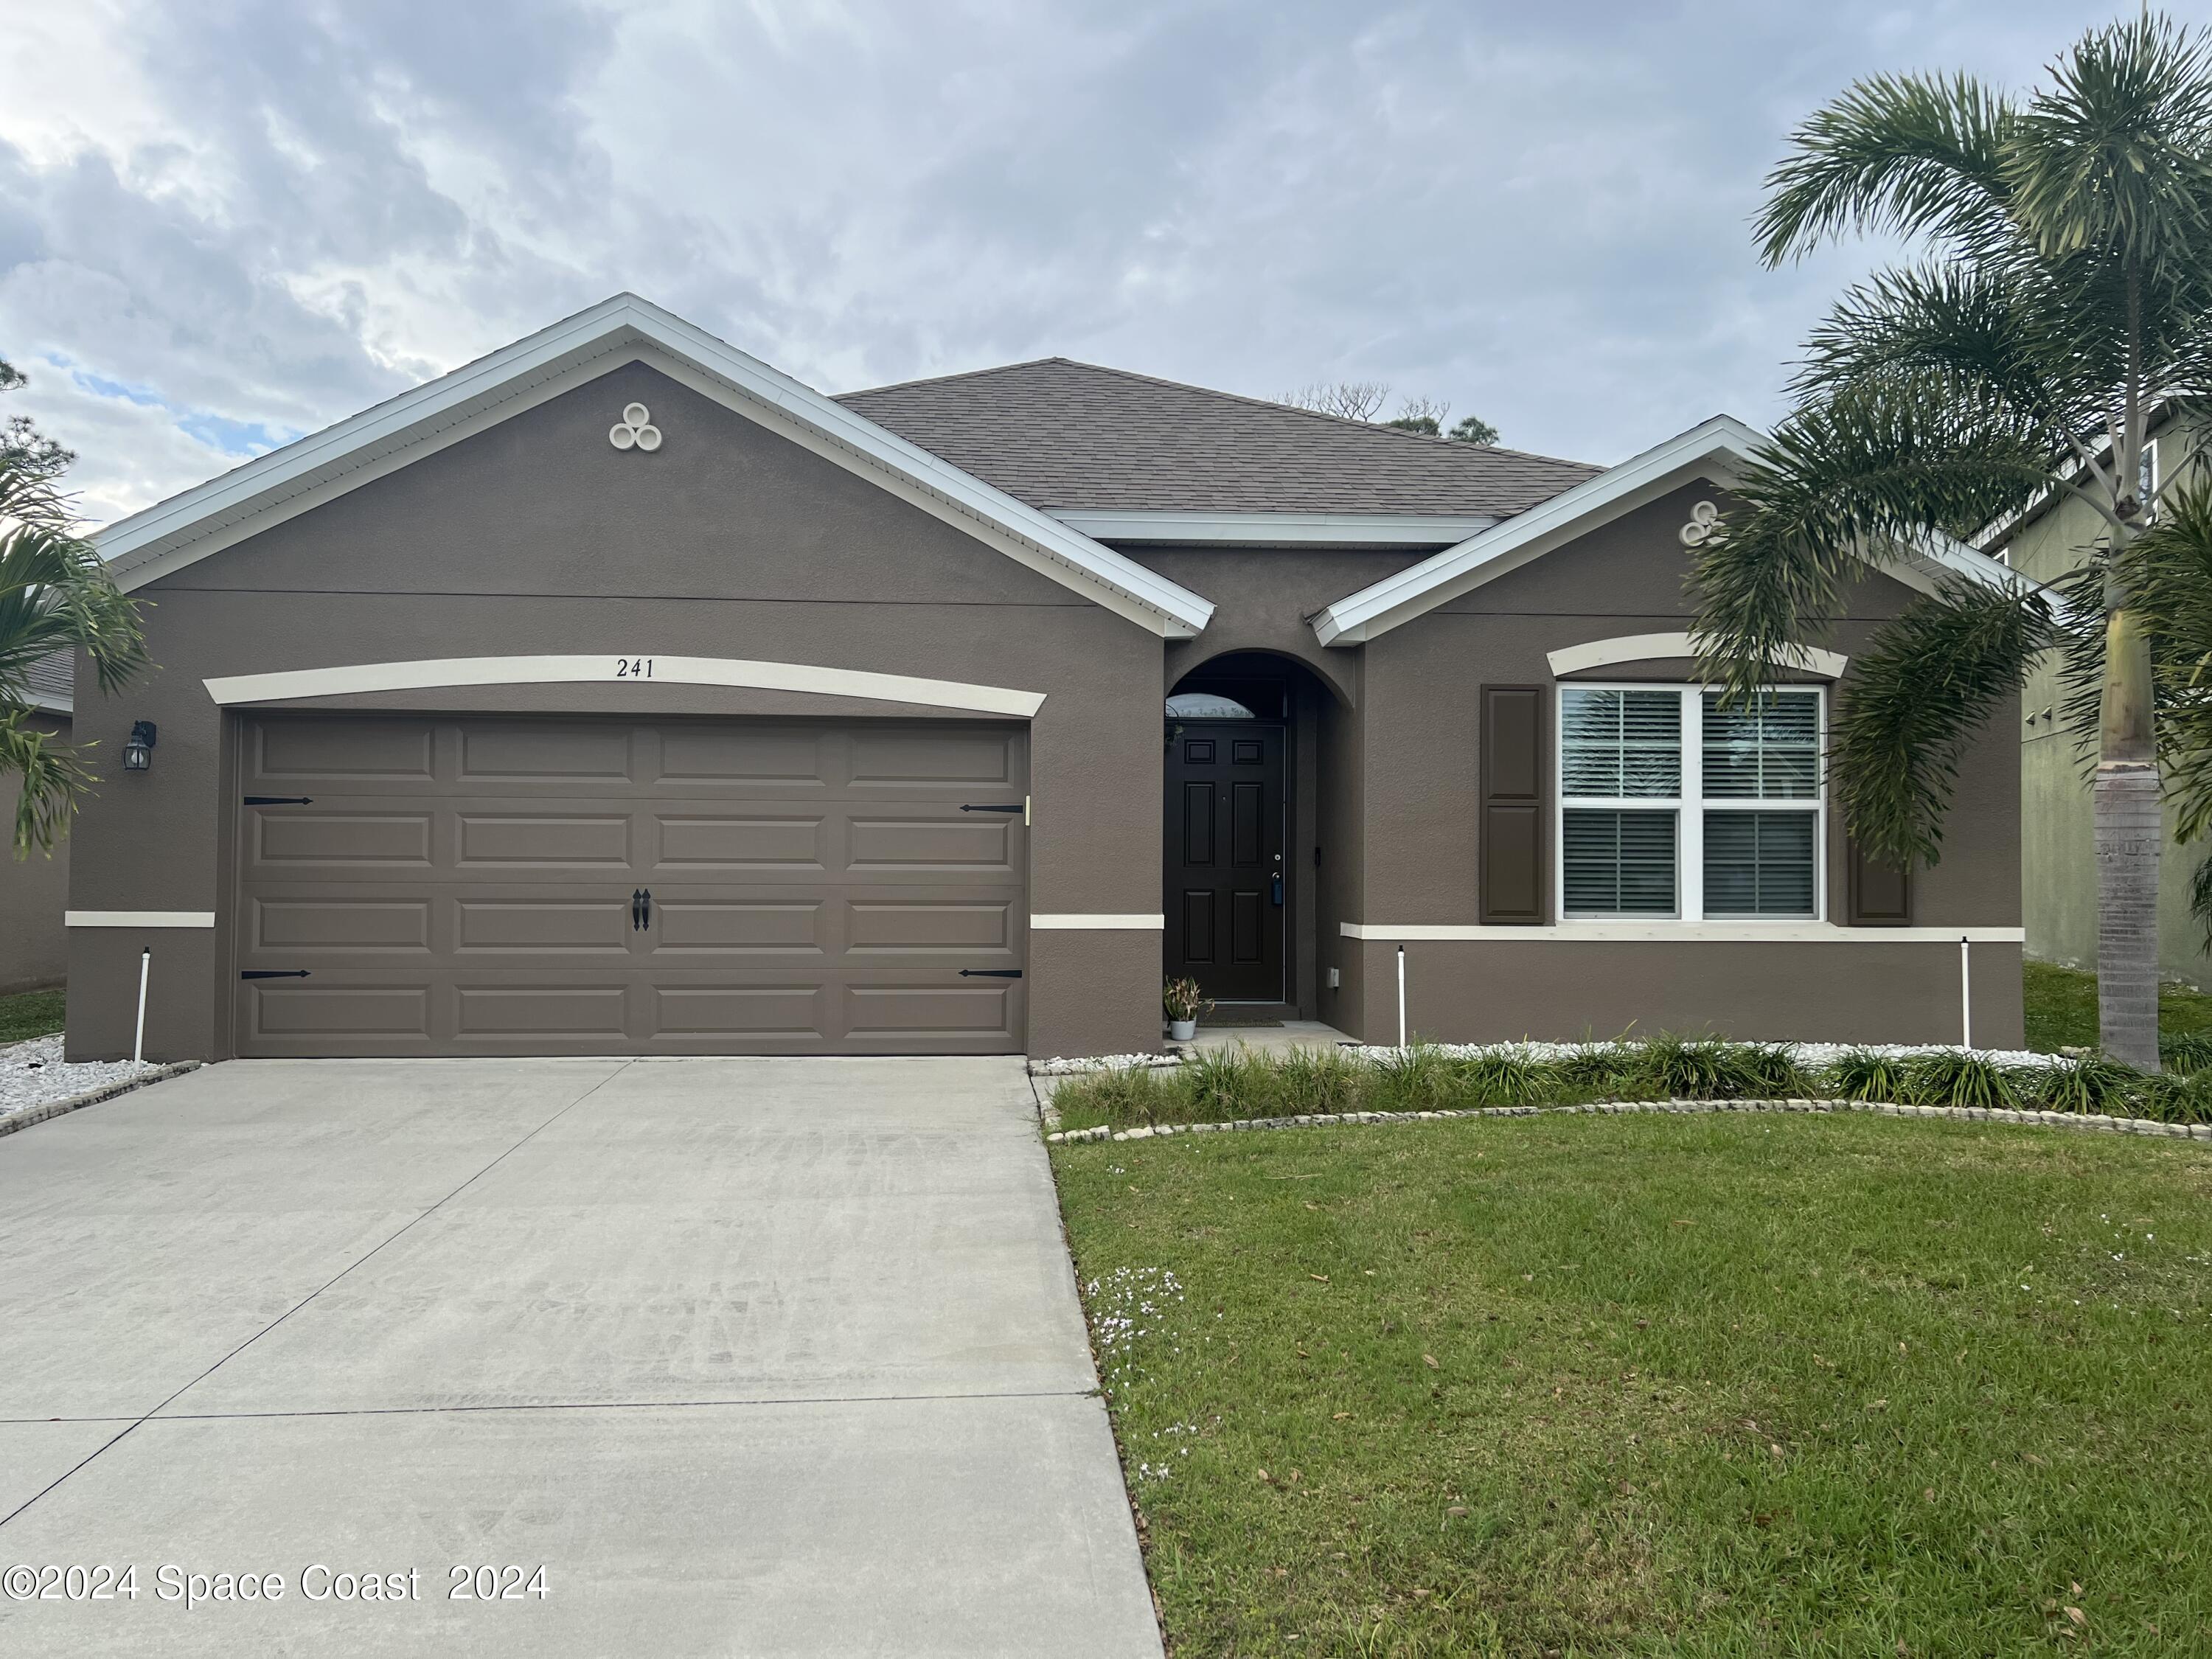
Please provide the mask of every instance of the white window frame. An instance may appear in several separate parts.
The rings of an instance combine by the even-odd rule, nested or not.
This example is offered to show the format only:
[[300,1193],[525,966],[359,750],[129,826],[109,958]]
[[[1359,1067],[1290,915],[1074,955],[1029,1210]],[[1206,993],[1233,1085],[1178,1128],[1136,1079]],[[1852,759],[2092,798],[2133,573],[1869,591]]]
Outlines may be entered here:
[[[1814,817],[1813,910],[1809,915],[1708,917],[1704,905],[1704,817],[1709,804],[1703,793],[1703,696],[1723,688],[1680,683],[1577,680],[1555,684],[1558,708],[1553,721],[1553,775],[1559,785],[1553,812],[1553,921],[1556,924],[1595,921],[1630,921],[1691,926],[1713,920],[1746,927],[1786,928],[1826,921],[1828,910],[1827,687],[1800,684],[1761,685],[1759,690],[1814,695],[1816,714],[1816,790],[1811,801],[1728,798],[1710,802],[1712,811],[1787,811]],[[1599,798],[1566,795],[1565,696],[1571,691],[1668,691],[1678,695],[1681,737],[1680,793],[1678,797]],[[1670,915],[1643,912],[1626,913],[1567,912],[1564,821],[1569,810],[1674,812],[1676,824],[1676,910]]]

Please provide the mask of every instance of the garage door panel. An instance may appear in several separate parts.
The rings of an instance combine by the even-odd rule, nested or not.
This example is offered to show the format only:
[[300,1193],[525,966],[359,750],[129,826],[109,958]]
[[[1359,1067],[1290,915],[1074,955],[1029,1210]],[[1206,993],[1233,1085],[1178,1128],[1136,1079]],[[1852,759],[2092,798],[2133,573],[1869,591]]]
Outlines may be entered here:
[[704,725],[664,728],[659,738],[659,781],[685,784],[707,783],[787,789],[795,787],[817,792],[828,787],[824,756],[824,734],[817,729],[794,726]]
[[455,868],[461,871],[528,866],[539,870],[562,868],[602,872],[610,869],[629,870],[632,861],[632,820],[628,812],[567,815],[556,812],[507,811],[489,812],[465,811],[455,815]]
[[568,897],[558,899],[514,897],[462,899],[455,902],[456,935],[453,948],[457,957],[524,953],[568,955],[579,953],[627,958],[632,952],[633,928],[626,895],[594,899]]
[[850,779],[855,787],[910,792],[936,787],[971,787],[993,784],[1012,787],[1017,776],[1019,738],[997,729],[899,731],[890,727],[860,730],[851,739]]
[[515,781],[632,781],[633,727],[626,722],[478,721],[461,724],[458,780],[499,786]]
[[873,896],[847,900],[848,955],[854,957],[939,956],[1010,957],[1016,946],[1018,898],[908,899]]
[[459,1040],[558,1037],[568,1043],[586,1038],[602,1038],[618,1047],[627,1041],[628,983],[619,981],[595,985],[543,986],[464,984],[454,988],[455,1034]]
[[819,810],[778,813],[662,812],[655,815],[659,849],[653,872],[757,872],[780,880],[827,873],[831,823]]
[[830,1005],[830,986],[819,983],[656,985],[651,988],[651,1038],[680,1040],[777,1038],[818,1048],[826,1042],[825,1017]]
[[994,981],[988,984],[849,983],[844,987],[847,1010],[846,1031],[848,1038],[938,1042],[962,1042],[1011,1037],[1014,1030],[1012,1016],[1014,992],[1011,982]]
[[778,958],[822,962],[834,952],[834,908],[824,899],[811,896],[772,897],[672,896],[656,889],[649,950],[655,961],[673,956]]
[[434,866],[435,813],[428,810],[374,812],[331,810],[311,813],[253,811],[247,843],[248,867],[283,868],[288,878],[313,872],[314,867],[349,870],[368,865],[427,871]]
[[854,814],[849,821],[848,870],[855,874],[958,871],[977,874],[1012,875],[1013,849],[1019,825],[999,816],[932,817],[909,814]]
[[[963,805],[1012,805],[1027,785],[1020,731],[806,722],[531,720],[505,717],[400,720],[270,716],[249,728],[250,791],[313,797],[241,808],[237,964],[243,971],[306,975],[240,982],[237,1043],[244,1054],[994,1053],[1019,1048],[1024,1000],[1019,971],[1026,944],[1025,833],[1019,813],[963,812]],[[270,787],[278,764],[326,768],[308,787]],[[651,890],[650,923],[635,927],[632,896]]]
[[374,1039],[385,1046],[401,1046],[412,1051],[431,1040],[432,987],[426,981],[362,985],[317,984],[288,981],[249,982],[241,986],[245,1027],[262,1052],[331,1053],[329,1043]]
[[299,897],[257,896],[249,901],[247,935],[241,946],[251,954],[295,952],[303,950],[380,955],[428,955],[433,948],[433,903],[427,898],[346,898],[321,895]]
[[434,730],[420,721],[357,720],[344,722],[266,722],[257,727],[257,739],[248,749],[249,776],[264,782],[294,784],[368,779],[381,788],[429,781],[433,775]]

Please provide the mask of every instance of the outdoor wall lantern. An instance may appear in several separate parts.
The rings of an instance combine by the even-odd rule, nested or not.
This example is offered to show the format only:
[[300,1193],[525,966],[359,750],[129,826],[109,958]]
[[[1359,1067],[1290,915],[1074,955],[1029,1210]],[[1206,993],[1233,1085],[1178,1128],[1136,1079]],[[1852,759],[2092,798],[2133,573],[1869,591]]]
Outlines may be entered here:
[[135,721],[123,750],[123,765],[125,771],[143,772],[150,769],[150,752],[157,741],[157,728],[154,722],[142,720]]

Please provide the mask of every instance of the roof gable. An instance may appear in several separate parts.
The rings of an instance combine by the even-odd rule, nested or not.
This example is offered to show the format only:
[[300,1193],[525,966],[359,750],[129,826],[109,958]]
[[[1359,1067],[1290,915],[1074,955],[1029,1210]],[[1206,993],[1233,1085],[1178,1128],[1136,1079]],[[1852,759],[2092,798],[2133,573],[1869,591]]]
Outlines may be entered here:
[[1500,448],[1464,444],[1057,357],[843,394],[836,400],[1036,507],[1055,513],[1234,513],[1396,514],[1493,519],[1519,513],[1599,472],[1598,467]]
[[641,361],[964,530],[998,550],[1164,637],[1190,637],[1206,625],[1211,603],[651,303],[624,293],[435,380],[99,531],[93,539],[125,589],[135,588],[632,361]]
[[[1724,487],[1752,460],[1761,439],[1753,428],[1721,414],[1514,517],[1328,605],[1311,623],[1322,644],[1346,647],[1365,642],[1572,542],[1590,531],[1703,476]],[[2012,573],[1961,544],[1945,540],[1908,566],[1891,568],[1886,573],[1925,593],[1946,574],[1987,583],[2016,580]]]

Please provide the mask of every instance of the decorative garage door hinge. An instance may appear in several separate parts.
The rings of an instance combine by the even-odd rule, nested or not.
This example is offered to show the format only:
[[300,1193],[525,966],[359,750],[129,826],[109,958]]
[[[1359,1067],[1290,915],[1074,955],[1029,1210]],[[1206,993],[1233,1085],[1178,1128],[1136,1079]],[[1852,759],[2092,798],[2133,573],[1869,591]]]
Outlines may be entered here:
[[243,798],[243,804],[251,806],[282,805],[302,805],[312,804],[313,798],[305,796],[293,797],[249,794]]
[[1024,803],[1012,803],[1013,804],[963,805],[960,809],[963,812],[983,812],[1017,813],[1024,811]]
[[287,970],[250,969],[240,971],[240,980],[251,981],[294,977],[303,978],[310,976],[310,971],[306,969]]
[[1023,970],[1014,969],[964,969],[958,971],[961,976],[999,977],[1014,979],[1024,977]]

